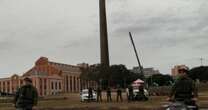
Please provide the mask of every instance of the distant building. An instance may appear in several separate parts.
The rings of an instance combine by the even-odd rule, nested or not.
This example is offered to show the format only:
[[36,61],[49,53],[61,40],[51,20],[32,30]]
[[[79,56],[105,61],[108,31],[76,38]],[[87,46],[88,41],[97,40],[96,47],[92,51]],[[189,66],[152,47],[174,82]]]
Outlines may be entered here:
[[175,77],[179,74],[178,73],[179,68],[186,67],[188,66],[185,65],[175,65],[171,70],[171,74],[174,78]]
[[[154,68],[143,68],[144,76],[147,77],[148,77],[155,74],[162,74],[158,71],[160,70],[154,70]],[[141,73],[140,68],[138,67],[133,67],[132,72],[137,73]]]
[[8,93],[15,93],[16,89],[23,85],[23,81],[24,77],[28,77],[32,79],[33,84],[37,89],[40,96],[53,95],[61,93],[75,92],[79,92],[82,88],[94,87],[94,89],[97,85],[95,81],[90,81],[82,80],[80,77],[81,72],[82,74],[82,69],[88,68],[90,66],[89,65],[84,63],[76,65],[71,65],[53,62],[49,61],[47,57],[40,57],[35,63],[34,67],[33,67],[21,76],[15,74],[8,78],[1,78],[0,81],[0,91]]

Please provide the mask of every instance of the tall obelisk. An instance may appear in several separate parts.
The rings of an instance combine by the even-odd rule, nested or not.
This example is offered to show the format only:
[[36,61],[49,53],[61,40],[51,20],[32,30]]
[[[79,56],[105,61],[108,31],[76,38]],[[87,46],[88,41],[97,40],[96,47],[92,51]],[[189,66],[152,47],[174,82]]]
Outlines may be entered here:
[[100,13],[99,11],[100,15],[100,42],[101,58],[101,65],[105,67],[109,67],[109,58],[108,43],[108,39],[107,28],[107,24],[106,13],[105,0],[99,0],[99,7]]

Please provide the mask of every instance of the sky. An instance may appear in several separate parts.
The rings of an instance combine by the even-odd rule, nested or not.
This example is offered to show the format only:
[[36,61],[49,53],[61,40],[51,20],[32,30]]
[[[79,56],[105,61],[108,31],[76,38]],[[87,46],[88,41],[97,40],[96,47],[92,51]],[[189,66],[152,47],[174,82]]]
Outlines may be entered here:
[[[13,74],[22,74],[34,66],[34,62],[41,56],[47,57],[51,61],[74,65],[85,62],[91,64],[100,63],[99,16],[99,4],[98,0],[0,0],[0,77],[9,77]],[[200,58],[203,58],[203,65],[208,65],[208,21],[208,1],[206,0],[106,0],[107,19],[109,46],[110,64],[124,64],[130,69],[133,67],[138,65],[129,37],[128,32],[132,32],[133,37],[141,62],[144,67],[153,67],[164,74],[170,74],[172,66],[180,64],[184,64],[190,67],[190,68],[201,65]]]

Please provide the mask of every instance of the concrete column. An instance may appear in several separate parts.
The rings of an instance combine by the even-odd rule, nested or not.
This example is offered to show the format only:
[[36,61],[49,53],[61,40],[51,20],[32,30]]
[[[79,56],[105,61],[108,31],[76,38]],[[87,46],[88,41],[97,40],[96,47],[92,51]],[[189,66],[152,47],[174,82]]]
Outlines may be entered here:
[[46,95],[50,95],[50,87],[49,80],[50,79],[46,78]]
[[[17,87],[20,88],[21,86],[21,82],[20,84],[21,79],[19,77]],[[14,89],[16,89],[15,87]],[[33,82],[33,81],[32,80],[32,82]]]
[[7,87],[8,89],[7,81],[5,81],[5,92],[8,92],[7,89],[8,91]]
[[72,84],[71,86],[72,82],[71,83],[72,79],[71,76],[68,76],[68,92],[72,92],[72,88],[71,90]]
[[77,78],[78,82],[77,86],[78,90],[79,93],[80,91],[80,78]]
[[48,95],[51,95],[51,90],[52,92],[51,87],[50,79],[47,79],[47,88],[48,90],[47,91]]
[[64,88],[63,90],[64,84],[62,79],[61,82],[61,92],[64,92]]
[[63,83],[62,81],[63,89],[62,87],[63,92],[66,92],[66,76],[64,74],[63,79]]
[[[10,79],[10,89],[9,93],[13,93],[12,87],[14,86],[12,82],[12,79]],[[15,85],[17,85],[16,83]]]
[[74,84],[75,88],[74,86],[75,92],[77,92],[77,77],[75,75],[74,78],[75,86]]
[[32,81],[33,86],[37,87],[36,86],[36,78],[34,77],[33,76]]
[[36,87],[39,95],[40,97],[40,80],[37,76],[36,81]]
[[77,79],[75,75],[74,77],[74,81],[75,85],[74,83],[74,89],[75,91],[73,92],[77,92]]
[[45,78],[42,78],[42,96],[45,96]]

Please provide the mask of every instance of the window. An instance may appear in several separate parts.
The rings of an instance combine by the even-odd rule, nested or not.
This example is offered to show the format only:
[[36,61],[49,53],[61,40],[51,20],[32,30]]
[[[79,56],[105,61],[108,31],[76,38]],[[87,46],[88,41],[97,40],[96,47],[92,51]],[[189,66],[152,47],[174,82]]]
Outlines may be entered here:
[[61,89],[61,82],[59,82],[59,89]]
[[58,85],[56,81],[55,86],[56,91],[57,89],[57,85]]
[[47,88],[46,85],[47,87],[47,82],[45,78],[44,80],[44,87],[45,91]]
[[2,89],[3,87],[3,92],[7,91],[6,90],[5,87],[6,89],[5,84],[5,82],[3,82],[3,86]]
[[54,89],[54,85],[52,81],[51,83],[51,85],[52,91]]
[[70,76],[70,89],[72,92],[72,76]]
[[74,90],[76,90],[76,78],[75,77],[73,78],[74,82]]
[[20,80],[20,84],[23,85],[23,80]]
[[69,90],[69,86],[68,88],[69,84],[68,76],[66,76],[66,90],[68,93]]

